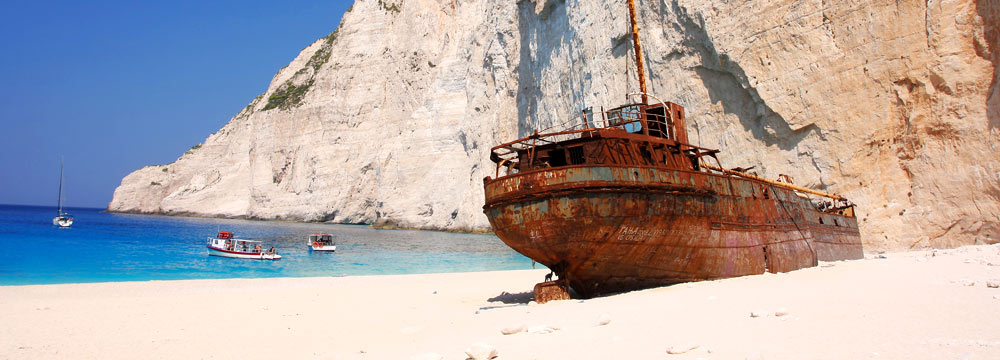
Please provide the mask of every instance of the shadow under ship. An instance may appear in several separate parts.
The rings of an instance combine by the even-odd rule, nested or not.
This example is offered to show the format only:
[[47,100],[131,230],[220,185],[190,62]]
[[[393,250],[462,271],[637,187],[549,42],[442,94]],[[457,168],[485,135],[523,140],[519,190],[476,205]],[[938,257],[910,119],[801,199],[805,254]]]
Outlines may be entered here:
[[514,250],[552,269],[560,280],[550,284],[566,291],[567,287],[584,297],[680,283],[774,272],[784,272],[816,266],[818,262],[863,258],[863,251],[853,203],[842,197],[792,185],[786,176],[784,182],[767,179],[735,169],[723,169],[716,156],[719,151],[689,143],[683,106],[658,100],[650,104],[645,88],[633,3],[628,0],[640,91],[627,97],[641,100],[597,113],[580,112],[571,126],[552,132],[539,132],[492,148],[491,159],[497,166],[495,177],[484,178],[485,198],[484,210],[497,236]]

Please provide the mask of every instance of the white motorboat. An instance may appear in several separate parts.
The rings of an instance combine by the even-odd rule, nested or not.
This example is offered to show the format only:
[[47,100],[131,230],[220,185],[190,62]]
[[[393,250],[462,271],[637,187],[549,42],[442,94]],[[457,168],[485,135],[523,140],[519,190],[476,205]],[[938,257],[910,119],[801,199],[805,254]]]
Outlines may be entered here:
[[233,233],[223,231],[218,233],[215,238],[208,238],[207,246],[209,255],[214,256],[248,259],[269,260],[276,260],[281,259],[281,255],[277,254],[276,250],[272,247],[268,250],[264,250],[261,241],[241,239],[235,238]]
[[63,172],[63,161],[61,158],[60,169],[60,177],[59,190],[58,205],[57,216],[52,219],[53,225],[65,228],[71,226],[74,221],[74,217],[70,214],[63,212],[62,205],[61,206],[62,196]]
[[327,233],[315,233],[310,235],[308,239],[307,244],[311,250],[318,251],[336,251],[336,246],[331,235]]

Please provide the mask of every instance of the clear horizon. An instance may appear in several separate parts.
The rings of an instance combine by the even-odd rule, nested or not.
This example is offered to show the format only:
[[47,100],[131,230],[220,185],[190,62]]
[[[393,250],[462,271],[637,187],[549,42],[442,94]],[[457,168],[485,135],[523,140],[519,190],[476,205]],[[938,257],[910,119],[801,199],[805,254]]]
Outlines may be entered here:
[[0,205],[55,206],[57,199],[60,155],[65,157],[64,207],[106,208],[123,177],[144,166],[170,163],[224,125],[255,97],[265,91],[274,74],[290,62],[303,48],[334,30],[352,1],[268,3],[250,5],[230,0],[208,3],[182,0],[145,2],[103,1],[80,3],[64,1],[6,2],[0,6],[0,30],[9,35],[0,40],[0,74],[6,85],[0,88],[0,177]]

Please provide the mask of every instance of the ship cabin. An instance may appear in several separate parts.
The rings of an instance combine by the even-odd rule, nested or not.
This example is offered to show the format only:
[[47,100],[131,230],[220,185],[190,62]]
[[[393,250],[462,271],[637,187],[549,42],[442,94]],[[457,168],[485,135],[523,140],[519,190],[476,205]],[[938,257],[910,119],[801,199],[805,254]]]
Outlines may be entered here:
[[699,164],[706,156],[714,158],[718,150],[704,148],[690,144],[685,126],[685,115],[683,106],[669,102],[652,104],[633,103],[594,114],[592,110],[584,110],[568,122],[492,148],[491,158],[496,164],[496,178],[514,173],[544,168],[572,166],[614,165],[662,167],[686,170],[699,170]]

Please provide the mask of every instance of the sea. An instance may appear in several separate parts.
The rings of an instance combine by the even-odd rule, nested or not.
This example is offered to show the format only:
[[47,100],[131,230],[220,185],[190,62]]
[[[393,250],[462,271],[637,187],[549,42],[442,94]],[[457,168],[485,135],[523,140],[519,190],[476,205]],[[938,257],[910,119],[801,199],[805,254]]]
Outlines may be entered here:
[[[468,234],[430,231],[374,229],[363,225],[351,225],[140,215],[108,213],[101,209],[75,208],[65,209],[76,218],[71,228],[58,228],[50,222],[57,212],[55,207],[0,205],[0,285],[14,285],[200,279],[344,276],[462,272],[531,269],[533,265],[530,259],[512,250],[494,235]],[[238,238],[262,240],[265,248],[275,247],[282,259],[274,261],[225,258],[207,255],[206,241],[220,231],[234,232]],[[311,252],[305,243],[311,233],[330,233],[336,241],[337,252]]]

